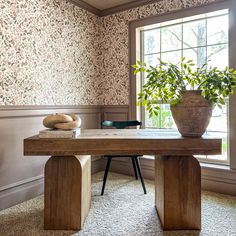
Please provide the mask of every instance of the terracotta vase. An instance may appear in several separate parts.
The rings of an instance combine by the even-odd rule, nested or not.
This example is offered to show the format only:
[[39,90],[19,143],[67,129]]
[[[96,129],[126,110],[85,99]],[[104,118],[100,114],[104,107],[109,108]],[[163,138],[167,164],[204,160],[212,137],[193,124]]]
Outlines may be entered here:
[[201,95],[201,91],[199,90],[191,90],[187,91],[183,91],[182,96],[182,102],[172,107],[171,108],[172,115],[176,124],[178,129],[182,136],[187,137],[200,137],[204,134],[209,123],[210,119],[212,115],[212,109],[213,109],[209,102],[202,96]]

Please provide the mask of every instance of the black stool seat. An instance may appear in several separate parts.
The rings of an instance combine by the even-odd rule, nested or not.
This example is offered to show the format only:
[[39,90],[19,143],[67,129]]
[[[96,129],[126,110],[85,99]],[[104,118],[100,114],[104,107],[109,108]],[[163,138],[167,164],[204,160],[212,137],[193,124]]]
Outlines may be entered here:
[[[141,169],[139,157],[141,156],[129,155],[104,155],[106,156],[103,156],[107,158],[107,162],[106,166],[103,180],[103,184],[101,194],[102,196],[104,193],[105,187],[108,174],[111,162],[113,158],[122,157],[126,157],[131,158],[134,172],[136,180],[137,178],[138,180],[138,175],[139,175],[143,189],[145,195],[147,193]],[[110,127],[114,127],[118,129],[123,129],[130,126],[141,126],[142,123],[138,121],[104,121],[103,123],[102,121],[102,126]]]

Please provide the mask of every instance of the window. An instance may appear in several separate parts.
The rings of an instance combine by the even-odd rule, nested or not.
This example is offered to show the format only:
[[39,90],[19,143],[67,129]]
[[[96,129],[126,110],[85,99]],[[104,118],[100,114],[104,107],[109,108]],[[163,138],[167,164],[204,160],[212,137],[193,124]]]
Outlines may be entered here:
[[[228,9],[224,9],[218,11],[167,21],[143,27],[138,30],[140,42],[136,47],[136,51],[138,51],[140,60],[150,65],[157,66],[159,59],[166,62],[178,63],[182,57],[193,60],[196,66],[200,67],[206,63],[207,63],[210,68],[211,66],[223,69],[229,64],[228,56],[229,41],[228,37],[229,27],[229,16]],[[213,133],[223,139],[222,147],[223,155],[213,156],[198,156],[202,161],[228,163],[228,149],[229,144],[228,139],[228,104],[221,109],[216,107],[213,112],[212,118],[206,132]],[[158,117],[149,118],[147,111],[141,107],[139,108],[138,115],[143,122],[145,128],[155,128],[169,130],[176,130],[176,126],[172,118],[169,105],[167,104],[161,104],[161,110]],[[140,91],[142,85],[145,84],[145,75],[141,75],[137,92]]]

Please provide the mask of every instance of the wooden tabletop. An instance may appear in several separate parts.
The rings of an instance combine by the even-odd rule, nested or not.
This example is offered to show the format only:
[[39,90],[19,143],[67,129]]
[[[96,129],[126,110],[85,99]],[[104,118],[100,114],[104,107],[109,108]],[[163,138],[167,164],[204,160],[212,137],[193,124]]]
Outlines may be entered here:
[[24,140],[24,155],[28,156],[43,155],[61,156],[74,155],[82,155],[86,154],[93,155],[110,155],[108,154],[140,155],[201,155],[199,154],[208,155],[221,154],[221,139],[208,135],[201,138],[184,138],[176,132],[167,132],[150,129],[124,129],[120,130],[114,129],[90,129],[88,130],[82,130],[81,134],[78,138],[68,139],[51,138],[43,139],[38,137],[38,135],[28,138]]

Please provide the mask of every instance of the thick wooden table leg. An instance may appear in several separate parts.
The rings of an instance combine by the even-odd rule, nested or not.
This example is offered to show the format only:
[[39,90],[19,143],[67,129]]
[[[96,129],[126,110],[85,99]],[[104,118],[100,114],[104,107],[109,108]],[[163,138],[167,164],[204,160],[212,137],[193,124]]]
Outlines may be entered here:
[[79,230],[81,229],[90,208],[91,198],[91,160],[90,156],[52,156],[47,162],[45,168],[45,195],[44,200],[45,204],[44,215],[44,229],[57,230]]
[[155,202],[161,223],[164,230],[201,230],[201,171],[199,163],[193,156],[156,156],[155,161]]

